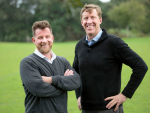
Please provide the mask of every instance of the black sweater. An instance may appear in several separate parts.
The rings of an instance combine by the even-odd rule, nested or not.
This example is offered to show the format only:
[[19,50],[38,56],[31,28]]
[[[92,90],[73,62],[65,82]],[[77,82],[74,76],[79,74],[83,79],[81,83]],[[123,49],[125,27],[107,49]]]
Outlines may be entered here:
[[104,29],[101,38],[96,43],[91,46],[88,46],[86,42],[86,37],[84,36],[77,44],[75,50],[75,56],[73,66],[77,73],[78,72],[81,78],[81,88],[77,89],[76,92],[76,96],[77,98],[81,96],[81,101],[82,109],[85,110],[98,110],[107,109],[106,106],[109,102],[110,101],[104,101],[105,98],[108,97],[116,95],[120,93],[121,83],[121,77],[122,63],[126,64],[132,68],[133,72],[130,79],[128,83],[122,92],[122,94],[129,98],[131,98],[133,95],[135,91],[141,82],[148,68],[147,66],[140,56],[136,54],[133,50],[131,50],[125,42],[120,38],[116,36],[109,34],[108,35]]

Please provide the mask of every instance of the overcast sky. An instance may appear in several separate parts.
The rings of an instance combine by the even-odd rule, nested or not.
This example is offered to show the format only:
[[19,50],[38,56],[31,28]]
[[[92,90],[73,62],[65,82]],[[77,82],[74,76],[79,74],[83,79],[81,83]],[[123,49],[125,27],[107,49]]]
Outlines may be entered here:
[[107,3],[105,2],[110,2],[110,0],[99,0],[102,2]]

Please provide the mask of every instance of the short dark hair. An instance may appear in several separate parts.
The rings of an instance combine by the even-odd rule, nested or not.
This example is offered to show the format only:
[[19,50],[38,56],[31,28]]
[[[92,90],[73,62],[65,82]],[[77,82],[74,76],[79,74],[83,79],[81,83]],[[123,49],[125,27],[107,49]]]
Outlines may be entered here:
[[33,24],[32,29],[32,33],[34,37],[35,33],[35,30],[39,28],[40,29],[42,29],[49,28],[52,34],[52,30],[50,25],[48,21],[44,20],[42,21],[37,21]]

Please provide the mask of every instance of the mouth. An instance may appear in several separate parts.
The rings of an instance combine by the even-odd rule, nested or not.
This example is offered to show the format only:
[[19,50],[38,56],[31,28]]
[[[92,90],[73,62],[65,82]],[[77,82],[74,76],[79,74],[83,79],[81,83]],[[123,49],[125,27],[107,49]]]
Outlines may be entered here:
[[93,23],[92,25],[88,25],[87,23],[86,27],[89,28],[89,29],[94,27]]
[[48,44],[41,44],[42,47],[46,47],[50,45]]

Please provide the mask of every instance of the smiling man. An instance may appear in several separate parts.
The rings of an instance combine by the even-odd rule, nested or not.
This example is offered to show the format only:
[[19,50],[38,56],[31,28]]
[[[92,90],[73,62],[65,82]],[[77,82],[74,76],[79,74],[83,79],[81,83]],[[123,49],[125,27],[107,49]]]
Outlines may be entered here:
[[32,40],[36,47],[36,48],[35,52],[28,56],[23,59],[20,64],[20,74],[26,96],[25,101],[25,113],[67,113],[67,91],[73,90],[79,88],[80,86],[80,78],[79,76],[74,70],[71,66],[69,62],[64,58],[59,56],[56,56],[52,51],[53,42],[54,38],[50,24],[46,21],[37,21],[32,25],[33,36]]
[[87,32],[88,38],[87,40],[90,42],[100,31],[100,25],[102,22],[102,18],[98,16],[97,11],[96,9],[91,10],[87,9],[87,11],[85,11],[82,13],[81,22],[82,25],[85,30],[86,34]]
[[[81,87],[76,90],[76,96],[78,100],[78,106],[81,111],[82,108],[82,113],[123,113],[123,108],[122,103],[126,101],[127,98],[131,98],[136,90],[140,84],[147,70],[147,66],[140,56],[136,54],[133,50],[131,50],[125,42],[120,38],[114,35],[108,34],[105,29],[100,29],[100,25],[102,22],[102,12],[100,7],[96,5],[92,4],[86,4],[82,9],[80,15],[81,23],[86,33],[86,34],[77,44],[75,50],[75,54],[73,66],[76,71],[80,76],[81,80]],[[120,91],[121,85],[121,72],[123,63],[127,65],[132,68],[132,72],[131,77],[128,83],[121,93]]]

